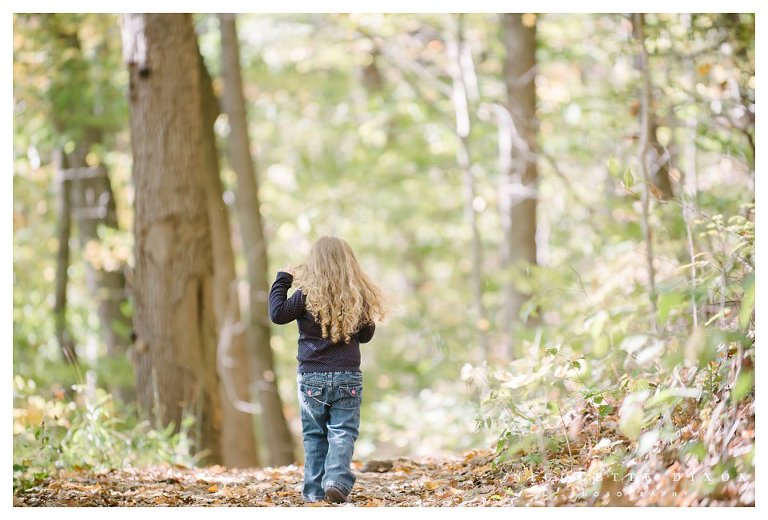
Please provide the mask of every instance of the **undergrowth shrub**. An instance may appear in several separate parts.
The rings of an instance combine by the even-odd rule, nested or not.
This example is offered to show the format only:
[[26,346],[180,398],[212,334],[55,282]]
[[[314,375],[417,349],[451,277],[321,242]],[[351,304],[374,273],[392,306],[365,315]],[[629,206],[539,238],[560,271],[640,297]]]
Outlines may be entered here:
[[14,448],[13,471],[14,492],[34,486],[42,480],[64,471],[91,469],[98,471],[110,469],[161,463],[170,463],[192,466],[199,460],[199,454],[193,454],[190,441],[194,418],[190,416],[183,418],[180,430],[176,433],[173,423],[162,429],[152,428],[148,421],[137,421],[135,413],[117,410],[111,395],[101,389],[77,385],[72,387],[74,397],[68,397],[63,391],[49,397],[41,396],[35,382],[16,375],[14,379],[13,440]]

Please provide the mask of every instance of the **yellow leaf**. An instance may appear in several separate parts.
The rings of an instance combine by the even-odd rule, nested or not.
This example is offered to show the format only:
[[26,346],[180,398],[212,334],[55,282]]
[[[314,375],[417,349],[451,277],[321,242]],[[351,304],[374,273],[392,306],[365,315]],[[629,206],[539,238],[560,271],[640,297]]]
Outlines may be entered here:
[[214,484],[215,485],[210,486],[207,490],[212,493],[216,493],[218,490],[218,486]]
[[485,465],[474,468],[471,472],[473,474],[485,473],[486,472],[490,470],[491,470],[491,464],[485,464]]

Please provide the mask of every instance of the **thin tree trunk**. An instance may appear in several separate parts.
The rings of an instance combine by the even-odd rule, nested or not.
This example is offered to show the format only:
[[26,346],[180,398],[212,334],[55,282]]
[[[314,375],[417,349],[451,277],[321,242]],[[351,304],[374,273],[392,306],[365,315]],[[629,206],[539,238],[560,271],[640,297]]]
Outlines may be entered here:
[[55,151],[55,166],[57,173],[58,200],[57,209],[57,238],[58,244],[55,295],[54,310],[55,331],[58,342],[65,360],[77,368],[78,359],[73,340],[68,328],[66,316],[67,298],[68,272],[70,254],[69,247],[69,242],[71,231],[71,207],[69,189],[69,182],[59,173],[68,167],[67,159],[63,150],[59,149]]
[[250,363],[243,332],[235,330],[240,324],[241,316],[236,287],[237,283],[228,209],[224,202],[214,124],[220,112],[217,100],[213,91],[212,82],[203,58],[199,55],[201,77],[203,134],[204,172],[213,251],[214,281],[213,292],[214,306],[219,337],[217,357],[223,420],[222,435],[222,453],[224,465],[228,467],[251,467],[259,465],[249,394]]
[[[86,283],[93,300],[96,304],[101,334],[107,348],[107,355],[116,362],[126,357],[131,341],[132,326],[130,317],[126,315],[123,308],[127,301],[124,265],[111,269],[99,262],[94,263],[89,256],[90,242],[99,243],[100,239],[98,231],[101,225],[114,229],[118,228],[115,204],[108,172],[102,167],[87,175],[75,172],[69,182],[73,214],[77,223],[79,245],[84,256]],[[85,158],[93,143],[99,141],[99,131],[92,129],[87,133],[92,135],[95,139],[85,139],[69,159],[71,168],[88,168]],[[134,385],[126,385],[110,381],[108,384],[111,391],[125,403],[131,403],[135,398]]]
[[[697,150],[696,143],[698,119],[693,111],[685,121],[686,135],[684,149],[684,165],[682,177],[680,181],[680,195],[682,207],[682,212],[685,223],[690,261],[691,301],[692,322],[694,327],[698,327],[700,310],[697,304],[696,289],[697,279],[695,242],[691,224],[694,212],[698,210],[698,179]],[[694,66],[692,60],[685,63],[685,74],[694,85],[695,77]],[[692,14],[682,14],[683,22],[690,28],[692,24]],[[690,198],[686,198],[686,190],[690,190]]]
[[193,436],[194,449],[207,451],[206,462],[221,463],[220,433],[222,420],[216,364],[216,326],[213,305],[213,261],[203,165],[204,161],[199,57],[191,15],[185,14],[142,14],[126,16],[123,22],[125,53],[128,62],[135,197],[135,263],[133,291],[135,302],[134,324],[137,337],[135,352],[138,401],[155,424],[164,425],[173,422],[178,430],[185,416],[194,416]]
[[[647,142],[647,156],[646,163],[651,181],[650,191],[652,195],[659,199],[667,200],[673,197],[674,193],[669,173],[670,169],[670,159],[663,147],[659,142],[657,134],[658,118],[653,109],[653,93],[649,90],[648,97],[647,115],[644,116],[642,110],[638,113],[639,123],[645,129]],[[647,67],[647,52],[645,48],[636,56],[635,65],[641,75],[646,73]],[[639,28],[633,23],[635,37],[639,38]],[[641,13],[641,23],[644,23],[644,17]],[[647,116],[647,122],[642,118]],[[636,23],[636,17],[632,20]]]
[[657,333],[659,325],[657,318],[657,294],[655,282],[655,269],[653,263],[653,237],[650,222],[650,207],[652,178],[648,164],[650,145],[650,133],[652,129],[650,107],[651,95],[650,74],[648,68],[648,54],[645,46],[644,23],[643,13],[634,13],[633,18],[634,31],[640,45],[639,66],[641,73],[640,114],[639,143],[639,159],[644,182],[641,197],[642,217],[641,221],[646,247],[646,265],[649,288],[648,294],[652,313],[651,320],[652,329]]
[[[76,220],[80,247],[84,254],[86,281],[92,300],[96,303],[102,337],[106,345],[108,357],[116,360],[125,359],[130,342],[131,324],[130,318],[123,313],[123,306],[127,300],[123,265],[109,271],[105,265],[96,265],[89,260],[87,252],[89,241],[99,241],[98,230],[100,225],[117,228],[116,210],[107,170],[99,170],[96,176],[93,171],[83,170],[87,167],[86,156],[93,145],[101,140],[101,130],[94,126],[83,126],[58,113],[52,113],[53,125],[59,135],[77,140],[78,145],[70,155],[59,150],[56,167],[60,174],[60,233],[66,232],[68,240],[71,230],[71,220]],[[57,15],[46,14],[39,18],[45,30],[56,36],[62,45],[59,52],[66,65],[67,73],[53,80],[49,94],[54,100],[72,86],[69,82],[76,76],[77,80],[84,83],[91,63],[84,56],[77,29],[61,23]],[[65,269],[58,275],[56,308],[57,320],[57,336],[62,338],[70,355],[75,355],[71,336],[63,329],[66,300],[66,264],[69,260],[69,245],[60,242],[64,249],[60,250],[59,269]],[[112,392],[126,402],[133,401],[133,386],[109,380],[107,384]],[[81,107],[84,116],[93,115],[93,108],[89,103]]]
[[254,346],[256,387],[262,411],[263,437],[268,449],[268,463],[273,466],[293,463],[294,459],[293,440],[284,415],[282,402],[277,386],[277,379],[270,342],[270,327],[268,321],[267,245],[265,240],[261,218],[255,167],[250,151],[250,143],[247,127],[247,117],[240,70],[239,49],[234,15],[219,15],[222,53],[222,77],[224,81],[224,107],[229,119],[230,131],[228,151],[229,160],[237,176],[236,204],[250,285],[249,295],[250,313],[247,330],[248,342]]
[[[506,133],[511,139],[511,144],[504,149],[509,151],[510,159],[503,164],[500,192],[500,200],[504,237],[501,254],[502,266],[505,274],[537,263],[537,192],[538,175],[536,159],[537,145],[536,93],[534,80],[536,73],[536,18],[527,18],[521,13],[502,14],[503,41],[506,52],[504,64],[504,76],[507,96],[506,104],[509,115],[505,120],[508,127]],[[513,335],[516,327],[527,324],[527,320],[520,321],[520,312],[529,296],[516,288],[512,282],[504,281],[504,323],[508,337],[507,348],[503,355],[510,356],[516,343]]]
[[488,359],[490,355],[487,335],[488,323],[482,299],[483,294],[482,281],[482,244],[477,223],[477,217],[474,205],[476,191],[472,169],[470,140],[471,122],[469,114],[468,82],[473,71],[467,71],[468,66],[464,62],[467,49],[465,50],[463,22],[463,14],[459,14],[456,19],[457,23],[455,42],[449,39],[448,48],[451,59],[451,72],[453,88],[452,98],[456,120],[455,131],[458,141],[457,160],[463,175],[465,201],[464,205],[465,219],[471,230],[472,243],[471,250],[472,260],[471,283],[475,311],[477,338],[484,359]]

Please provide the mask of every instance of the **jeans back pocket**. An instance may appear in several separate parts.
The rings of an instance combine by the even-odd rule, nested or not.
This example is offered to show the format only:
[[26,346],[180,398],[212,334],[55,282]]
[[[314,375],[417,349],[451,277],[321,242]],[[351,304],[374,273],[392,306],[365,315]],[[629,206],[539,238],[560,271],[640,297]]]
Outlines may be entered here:
[[338,389],[337,398],[334,404],[340,408],[354,409],[359,407],[361,403],[363,390],[362,384],[347,383],[339,386]]
[[319,406],[324,405],[326,400],[323,397],[323,387],[305,383],[299,383],[299,392],[302,403],[313,406],[317,405]]

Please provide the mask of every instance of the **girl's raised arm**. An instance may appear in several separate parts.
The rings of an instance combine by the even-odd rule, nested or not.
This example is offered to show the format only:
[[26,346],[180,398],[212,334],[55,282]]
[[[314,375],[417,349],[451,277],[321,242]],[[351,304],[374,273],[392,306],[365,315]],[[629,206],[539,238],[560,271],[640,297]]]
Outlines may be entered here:
[[271,321],[276,324],[286,324],[301,316],[305,310],[304,298],[301,290],[297,290],[289,299],[286,294],[292,283],[293,279],[292,274],[284,271],[279,271],[277,277],[271,288],[269,298],[269,312]]

